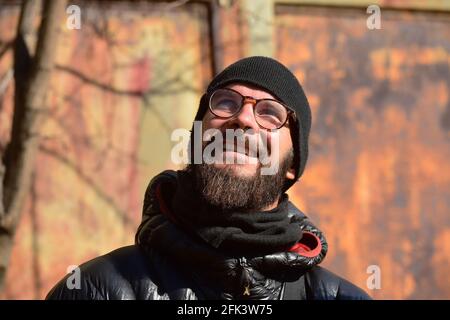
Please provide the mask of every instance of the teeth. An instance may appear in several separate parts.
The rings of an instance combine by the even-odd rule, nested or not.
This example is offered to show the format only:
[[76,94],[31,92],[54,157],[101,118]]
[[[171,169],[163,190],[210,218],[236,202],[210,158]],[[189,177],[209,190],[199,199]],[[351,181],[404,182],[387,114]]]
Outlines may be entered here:
[[254,157],[257,158],[258,156],[258,150],[250,150],[246,148],[240,147],[235,146],[237,145],[230,144],[226,144],[223,150],[226,151],[230,151],[240,153],[250,157]]
[[248,150],[244,147],[244,148],[240,146],[237,146],[233,144],[226,144],[224,148],[225,151],[231,151],[244,154],[248,156],[249,154]]

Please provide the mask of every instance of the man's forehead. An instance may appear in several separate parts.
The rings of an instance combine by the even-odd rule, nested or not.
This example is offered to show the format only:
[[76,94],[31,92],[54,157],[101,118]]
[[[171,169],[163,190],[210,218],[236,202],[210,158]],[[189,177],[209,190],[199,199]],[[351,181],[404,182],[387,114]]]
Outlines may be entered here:
[[251,84],[241,83],[235,82],[237,83],[231,83],[225,86],[225,88],[229,88],[237,91],[243,95],[246,96],[250,96],[257,99],[263,99],[267,98],[272,99],[276,99],[273,95],[263,89]]

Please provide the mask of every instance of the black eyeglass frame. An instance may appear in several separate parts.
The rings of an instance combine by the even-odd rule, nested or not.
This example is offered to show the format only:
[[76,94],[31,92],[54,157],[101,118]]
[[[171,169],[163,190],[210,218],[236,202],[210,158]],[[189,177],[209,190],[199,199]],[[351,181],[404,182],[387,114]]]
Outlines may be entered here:
[[[239,92],[233,89],[229,88],[218,88],[209,94],[208,103],[208,107],[211,113],[216,116],[223,119],[229,119],[235,116],[240,113],[246,101],[252,100],[253,106],[253,111],[256,123],[262,128],[266,130],[277,130],[281,128],[286,124],[291,116],[295,122],[296,118],[295,112],[284,103],[278,100],[269,98],[257,99],[253,97],[249,96],[244,96]],[[256,106],[260,101],[271,101],[276,102],[283,106],[287,111],[287,115],[285,121],[281,125],[276,128],[270,129],[265,127],[258,122],[255,112]],[[213,96],[218,90],[227,90],[235,93],[242,97],[240,105],[236,112],[229,116],[224,117],[216,114],[213,110],[211,105],[211,101]]]

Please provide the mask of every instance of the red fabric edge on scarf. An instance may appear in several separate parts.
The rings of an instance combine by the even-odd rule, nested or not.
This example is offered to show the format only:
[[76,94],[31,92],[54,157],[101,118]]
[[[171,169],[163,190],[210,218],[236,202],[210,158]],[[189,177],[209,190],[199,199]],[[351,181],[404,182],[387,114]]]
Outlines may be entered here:
[[320,240],[316,235],[310,232],[303,232],[303,235],[300,241],[293,246],[289,249],[290,252],[294,252],[300,255],[308,257],[314,257],[320,254],[322,247]]

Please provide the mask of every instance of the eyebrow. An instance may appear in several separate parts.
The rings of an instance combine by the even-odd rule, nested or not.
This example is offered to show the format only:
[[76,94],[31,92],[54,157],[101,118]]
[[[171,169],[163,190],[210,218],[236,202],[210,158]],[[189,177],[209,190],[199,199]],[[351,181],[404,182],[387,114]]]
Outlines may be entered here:
[[269,94],[269,97],[256,97],[253,95],[248,95],[243,93],[239,90],[238,89],[231,86],[226,86],[222,88],[226,88],[231,89],[236,91],[242,95],[245,96],[249,96],[255,99],[271,99],[275,100],[277,99],[270,94],[271,93],[265,92],[265,93]]

